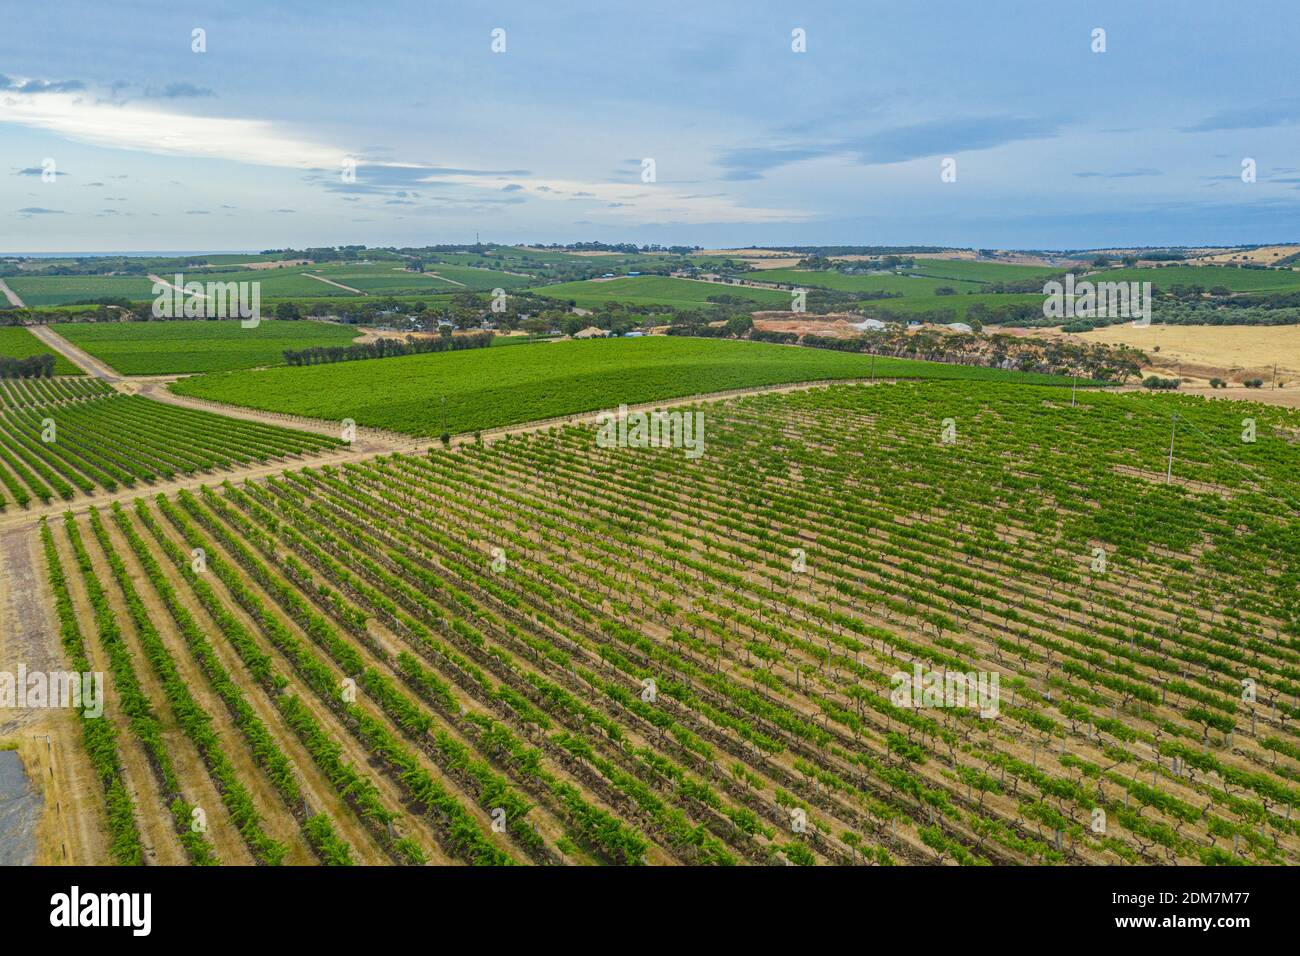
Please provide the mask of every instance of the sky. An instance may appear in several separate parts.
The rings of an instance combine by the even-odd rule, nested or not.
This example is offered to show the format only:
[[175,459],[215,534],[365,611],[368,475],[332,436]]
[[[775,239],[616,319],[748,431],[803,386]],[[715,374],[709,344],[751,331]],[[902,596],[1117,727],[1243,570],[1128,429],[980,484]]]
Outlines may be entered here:
[[600,241],[718,246],[850,244],[1055,249],[1300,242],[1300,6],[1292,2],[1018,2],[768,3],[761,0],[630,3],[209,2],[192,4],[63,0],[6,13],[0,37],[0,251],[221,251],[348,244],[399,245]]

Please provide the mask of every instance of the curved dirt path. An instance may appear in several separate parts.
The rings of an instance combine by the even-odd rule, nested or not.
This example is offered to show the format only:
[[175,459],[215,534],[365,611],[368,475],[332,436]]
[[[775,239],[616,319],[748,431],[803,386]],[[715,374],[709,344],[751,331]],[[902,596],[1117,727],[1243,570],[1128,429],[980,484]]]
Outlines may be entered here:
[[46,325],[34,325],[27,328],[42,342],[90,375],[103,381],[113,384],[123,381],[123,377],[108,365],[76,346]]
[[7,284],[4,279],[0,279],[0,293],[6,297],[12,306],[19,308],[25,308],[25,304],[21,299]]
[[334,281],[315,274],[303,272],[299,274],[336,287],[349,291],[362,296],[368,296],[368,293],[363,291]]
[[[252,465],[200,472],[157,483],[145,483],[111,492],[98,488],[90,496],[81,494],[69,501],[58,501],[0,512],[0,532],[34,525],[40,517],[60,515],[68,511],[80,514],[92,507],[102,507],[118,501],[128,503],[140,497],[152,497],[160,493],[170,496],[181,490],[264,477],[295,468],[338,465],[390,453],[418,454],[442,446],[439,438],[427,436],[417,437],[358,427],[356,441],[350,447],[318,455],[294,455]],[[145,382],[139,390],[126,389],[149,399],[241,419],[339,437],[339,423],[236,407],[171,393],[164,387],[171,379],[155,378]],[[848,379],[761,386],[682,397],[627,406],[629,411],[646,411],[721,401],[741,396],[764,393],[782,393],[835,384],[872,384],[870,379]],[[593,424],[605,410],[601,409],[482,430],[480,434],[486,444],[497,438],[564,425]],[[452,448],[475,442],[472,433],[451,438]],[[891,380],[877,379],[874,384],[883,384]]]
[[190,296],[202,299],[208,299],[207,295],[203,293],[188,293],[182,288],[178,286],[174,283],[164,279],[157,275],[150,273],[147,276],[153,283],[160,284],[173,291],[181,293],[184,296]]
[[429,276],[462,288],[467,288],[466,284],[449,278],[436,272],[430,272],[426,271],[423,275]]
[[[123,390],[162,403],[283,428],[290,428],[337,438],[341,437],[341,422],[310,418],[236,406],[174,393],[167,387],[180,376],[160,377],[138,382],[129,381]],[[419,439],[397,433],[358,426],[350,451],[353,457],[392,451],[406,450]]]

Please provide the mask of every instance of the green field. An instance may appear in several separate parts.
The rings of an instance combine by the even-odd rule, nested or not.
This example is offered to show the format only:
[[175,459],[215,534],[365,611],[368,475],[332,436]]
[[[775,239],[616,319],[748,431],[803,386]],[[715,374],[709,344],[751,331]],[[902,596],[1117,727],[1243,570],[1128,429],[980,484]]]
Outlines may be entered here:
[[524,287],[537,280],[526,276],[498,270],[442,263],[428,263],[426,267],[426,273],[434,273],[443,278],[458,283],[466,289],[477,291],[489,291],[496,288],[515,289]]
[[124,375],[155,375],[221,371],[282,363],[283,349],[350,344],[359,333],[354,328],[309,321],[286,321],[263,319],[257,327],[246,329],[236,320],[188,320],[112,323],[59,323],[53,327],[59,334]]
[[[153,496],[40,524],[51,610],[75,671],[105,660],[126,717],[87,722],[85,748],[106,793],[64,805],[65,815],[103,815],[117,863],[142,863],[148,849],[195,863],[754,866],[1277,865],[1300,863],[1296,671],[1297,549],[1292,515],[1300,453],[1286,438],[1295,416],[1284,409],[1174,396],[1083,394],[990,382],[911,382],[875,387],[828,386],[704,405],[697,458],[670,447],[608,447],[589,424],[572,424],[432,453],[379,455]],[[937,691],[949,674],[986,674],[970,696],[920,699],[922,673]],[[150,783],[156,775],[185,795],[210,793],[211,826],[196,834],[188,801]],[[1260,440],[1227,457],[1246,407],[1260,418]],[[1180,423],[1173,484],[1161,482],[1172,414]],[[341,677],[354,679],[365,698],[340,695]],[[898,677],[919,678],[900,697]]]
[[[241,270],[202,274],[199,281],[260,281],[262,300],[310,297],[356,297],[360,294],[374,296],[418,296],[465,291],[482,291],[497,288],[514,289],[524,287],[532,281],[529,277],[464,266],[429,263],[424,274],[406,271],[398,262],[384,261],[373,263],[344,263],[319,266],[299,266],[273,270]],[[312,276],[330,280],[324,282]]]
[[[529,347],[485,349],[341,363],[332,365],[217,374],[179,381],[171,387],[178,393],[249,407],[331,420],[352,419],[362,425],[427,436],[442,432],[444,395],[447,430],[458,433],[631,404],[733,389],[826,379],[867,378],[871,373],[871,356],[741,341],[667,337],[538,344]],[[1055,382],[1052,376],[1029,376],[997,370],[877,357],[874,364],[877,376]]]
[[27,307],[34,308],[43,306],[60,305],[98,298],[120,298],[135,301],[147,301],[153,298],[153,282],[144,276],[17,276],[6,279],[6,283],[23,301]]
[[981,304],[991,309],[1008,304],[1027,304],[1041,307],[1045,297],[1038,293],[999,294],[995,293],[960,293],[955,295],[941,296],[930,295],[884,300],[867,304],[866,311],[870,312],[873,305],[887,311],[910,312],[951,311],[960,319],[966,315],[967,309],[977,304]]
[[36,355],[55,354],[56,358],[54,369],[55,375],[82,375],[82,370],[38,340],[27,328],[12,326],[0,327],[0,357],[15,358],[26,358]]
[[596,269],[600,272],[651,271],[663,266],[670,257],[663,254],[647,253],[607,253],[599,255],[583,255],[557,250],[539,250],[499,247],[483,255],[471,253],[442,253],[431,259],[426,259],[426,268],[436,268],[443,263],[481,267],[489,269],[540,274],[551,274],[552,270],[573,268]]
[[[392,262],[360,264],[343,264],[305,270],[372,295],[417,295],[442,292],[480,291],[498,288],[513,289],[525,286],[531,281],[529,277],[463,266],[428,263],[424,274],[411,272]],[[323,289],[329,286],[319,283]]]
[[788,309],[792,299],[787,291],[750,288],[661,276],[642,276],[597,281],[589,280],[539,287],[533,290],[537,294],[566,301],[574,301],[578,307],[599,307],[610,301],[639,305],[664,305],[687,309],[708,308],[710,297],[725,295],[749,300],[757,307],[772,309]]
[[[1110,281],[1117,282],[1150,281],[1155,288],[1167,288],[1174,285],[1192,286],[1199,285],[1207,290],[1219,286],[1238,292],[1286,292],[1300,290],[1300,272],[1271,269],[1242,269],[1207,266],[1175,266],[1156,268],[1131,268],[1111,270],[1086,276],[1088,281]],[[1083,278],[1076,275],[1076,283]]]
[[[72,389],[57,383],[5,389],[8,401],[0,418],[0,511],[11,503],[24,508],[34,500],[47,504],[55,499],[72,500],[80,492],[89,496],[99,489],[110,491],[191,473],[329,450],[342,444],[338,439],[152,401],[142,396],[115,394],[109,386],[84,384]],[[51,426],[57,438],[49,441],[44,434]]]
[[839,272],[786,269],[765,270],[751,277],[756,280],[791,284],[795,286],[824,288],[853,293],[885,292],[902,293],[904,297],[934,298],[934,290],[941,287],[953,288],[959,292],[979,290],[981,284],[953,279],[944,279],[887,273],[872,275],[845,275]]
[[212,266],[237,265],[247,263],[260,263],[280,260],[284,257],[279,254],[210,254],[201,256]]
[[241,270],[197,275],[196,279],[205,283],[210,281],[229,282],[260,282],[260,294],[263,302],[270,298],[278,298],[356,296],[352,293],[301,274],[313,267],[298,266],[271,270]]
[[1060,268],[1022,265],[1005,263],[949,259],[918,259],[912,268],[906,271],[917,275],[977,282],[1013,282],[1059,274],[1064,270]]

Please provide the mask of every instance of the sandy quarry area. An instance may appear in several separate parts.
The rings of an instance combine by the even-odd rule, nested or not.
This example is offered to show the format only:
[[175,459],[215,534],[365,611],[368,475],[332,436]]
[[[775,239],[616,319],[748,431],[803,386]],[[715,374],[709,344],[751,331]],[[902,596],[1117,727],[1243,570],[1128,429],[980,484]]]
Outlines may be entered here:
[[854,323],[860,323],[863,316],[852,313],[828,313],[815,315],[785,311],[761,311],[753,313],[754,326],[757,330],[768,332],[797,332],[801,334],[807,333],[831,337],[850,337],[860,335],[861,331],[854,327]]

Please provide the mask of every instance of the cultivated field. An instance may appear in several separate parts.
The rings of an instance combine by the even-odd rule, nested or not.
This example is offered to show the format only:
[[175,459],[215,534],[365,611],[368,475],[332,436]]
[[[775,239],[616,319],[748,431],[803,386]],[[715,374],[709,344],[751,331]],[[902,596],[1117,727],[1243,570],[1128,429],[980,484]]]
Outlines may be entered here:
[[931,294],[894,299],[887,299],[868,304],[893,312],[917,312],[950,311],[959,319],[964,318],[971,307],[980,305],[993,310],[1005,305],[1030,306],[1040,310],[1045,297],[1040,293],[1000,293],[960,292],[954,295],[938,296]]
[[54,306],[105,298],[118,298],[133,301],[147,301],[153,298],[153,281],[143,276],[17,276],[7,278],[6,282],[28,307]]
[[33,335],[29,330],[23,327],[7,326],[0,326],[0,358],[26,358],[37,355],[54,354],[56,358],[54,369],[54,375],[80,375],[83,371],[71,363],[64,357],[56,353]]
[[[554,341],[286,368],[282,350],[351,343],[354,326],[267,320],[248,330],[235,321],[59,324],[93,375],[0,380],[0,673],[24,666],[104,672],[108,690],[102,718],[63,708],[0,711],[0,747],[13,742],[45,806],[29,843],[38,862],[192,865],[494,865],[1300,864],[1300,408],[1092,388],[1068,378],[732,339],[676,336]],[[331,301],[403,293],[462,309],[465,289],[533,287],[596,309],[611,300],[701,309],[722,294],[783,310],[789,293],[651,276],[541,285],[584,261],[636,269],[650,257],[524,250],[423,259],[442,279],[402,271],[403,258],[270,269],[264,281]],[[880,309],[963,312],[972,304],[1041,303],[1041,295],[970,291],[1054,272],[1047,268],[926,257],[909,277],[766,270],[760,278],[908,292]],[[1164,372],[1281,363],[1280,377],[1300,374],[1295,327],[1124,326],[1083,336],[1143,348]],[[694,425],[663,445],[611,440],[593,412],[657,404]],[[1185,267],[1129,272],[1212,288],[1223,275],[1254,291],[1286,274]],[[44,352],[25,329],[2,330],[0,344]],[[367,429],[355,445],[340,441],[347,419]]]
[[90,379],[0,380],[0,512],[14,506],[25,509],[32,501],[73,500],[82,495],[135,487],[181,475],[318,452],[342,444],[328,437],[227,418],[199,410],[177,407],[115,392],[111,387]]
[[959,291],[977,291],[980,283],[953,279],[942,279],[908,274],[845,275],[838,272],[785,269],[766,270],[758,277],[759,281],[786,283],[795,286],[828,288],[839,291],[859,293],[876,292],[900,293],[906,297],[923,296],[934,299],[934,290],[943,287],[953,288]]
[[600,280],[591,280],[540,286],[535,291],[550,298],[573,302],[580,307],[599,307],[611,301],[624,302],[636,305],[664,305],[687,309],[709,307],[711,297],[727,296],[752,302],[757,307],[777,308],[790,306],[790,294],[784,291],[737,286],[660,276],[639,276]]
[[750,342],[655,336],[647,338],[545,343],[242,373],[227,373],[181,380],[170,386],[175,393],[251,408],[336,421],[349,418],[362,425],[421,436],[466,432],[602,409],[623,403],[634,404],[719,391],[828,379],[880,377],[926,377],[1049,382],[1051,378],[990,369],[904,360]]
[[326,266],[311,271],[326,278],[364,291],[369,294],[402,295],[423,295],[463,290],[484,291],[500,288],[508,290],[518,289],[531,284],[529,277],[496,270],[436,262],[426,263],[424,274],[406,271],[400,263],[384,262],[361,266],[351,265]]
[[[388,456],[96,511],[41,530],[62,640],[71,661],[99,660],[116,687],[108,720],[86,723],[111,861],[190,863],[742,864],[1287,863],[1300,862],[1297,602],[1294,527],[1286,517],[1296,494],[1295,414],[1259,408],[1259,443],[1234,446],[1241,412],[1225,403],[1083,393],[1073,408],[1062,390],[963,381],[821,388],[706,405],[707,454],[692,462],[677,449],[600,448],[590,427],[558,428],[422,456]],[[895,693],[899,675],[979,672],[1001,678],[991,713],[969,706],[919,706]],[[1185,424],[1171,486],[1159,481],[1174,409]]]
[[1207,290],[1220,286],[1233,292],[1291,292],[1300,290],[1300,272],[1274,269],[1244,269],[1210,266],[1171,266],[1173,267],[1116,269],[1088,275],[1090,281],[1112,281],[1119,282],[1150,281],[1155,288],[1168,288],[1174,285],[1200,286]]
[[51,378],[0,379],[0,411],[17,410],[39,405],[53,404],[88,398],[109,396],[115,393],[112,387],[96,379],[80,377],[57,377]]
[[95,323],[63,323],[52,326],[57,333],[124,375],[155,375],[197,373],[283,364],[283,350],[348,345],[360,334],[356,329],[322,322],[262,319],[255,328],[244,328],[238,320],[170,320],[154,322]]
[[985,283],[990,282],[1015,282],[1059,275],[1064,269],[1059,268],[954,259],[918,258],[909,272],[920,275]]

